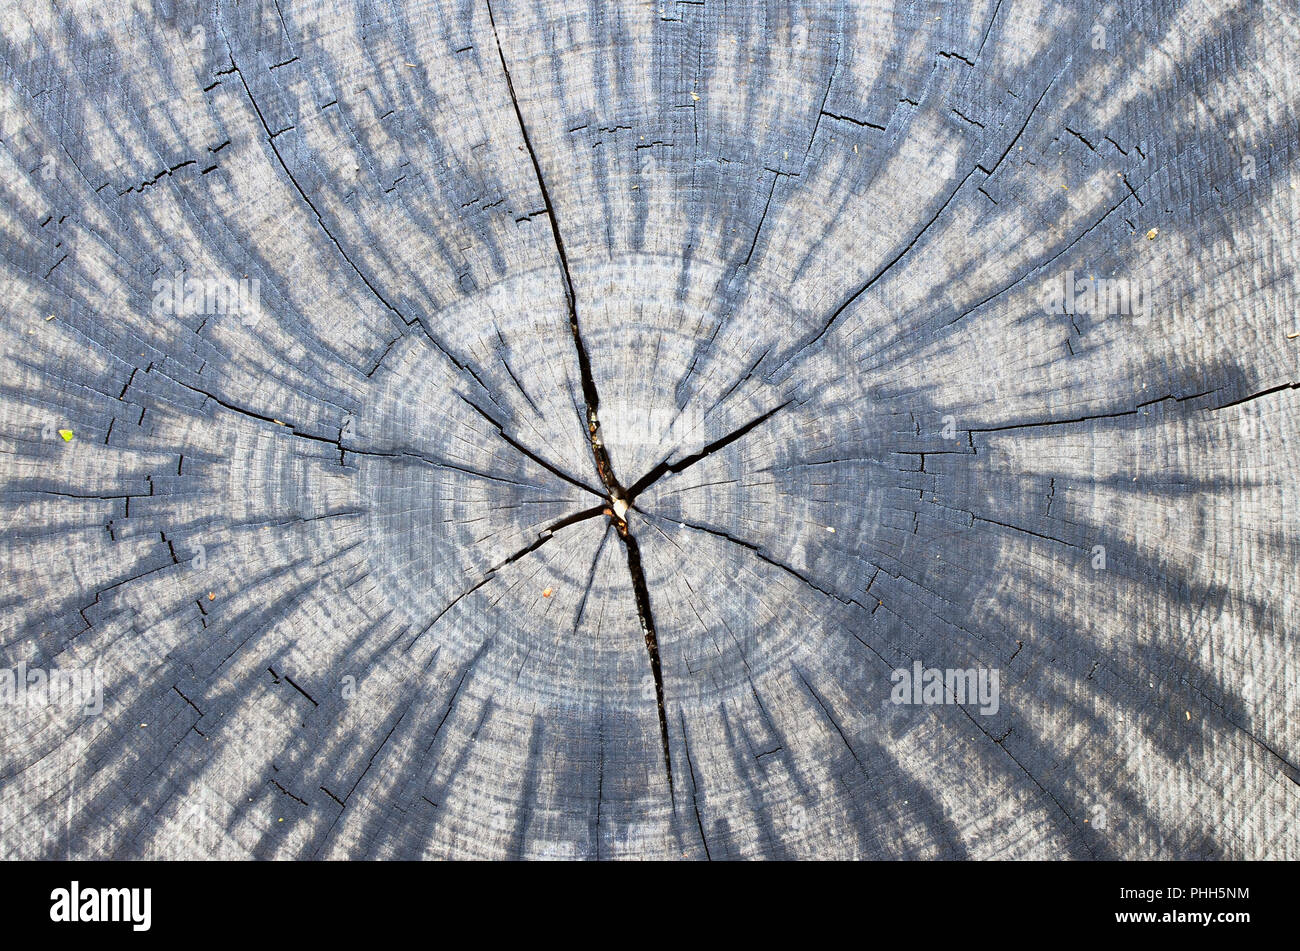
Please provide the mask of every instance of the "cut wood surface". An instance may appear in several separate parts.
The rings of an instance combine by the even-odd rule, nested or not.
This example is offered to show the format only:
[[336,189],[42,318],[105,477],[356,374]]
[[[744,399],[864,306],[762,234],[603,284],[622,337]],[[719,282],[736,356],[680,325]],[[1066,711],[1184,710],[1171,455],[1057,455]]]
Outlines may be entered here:
[[[539,2],[535,0],[147,3],[33,1],[0,12],[1,517],[0,856],[152,858],[1300,858],[1300,654],[1297,649],[1300,328],[1297,307],[1300,16],[1293,2],[1164,1]],[[899,690],[928,669],[946,679],[937,695]],[[44,691],[56,671],[99,697]],[[961,670],[992,692],[957,694]]]

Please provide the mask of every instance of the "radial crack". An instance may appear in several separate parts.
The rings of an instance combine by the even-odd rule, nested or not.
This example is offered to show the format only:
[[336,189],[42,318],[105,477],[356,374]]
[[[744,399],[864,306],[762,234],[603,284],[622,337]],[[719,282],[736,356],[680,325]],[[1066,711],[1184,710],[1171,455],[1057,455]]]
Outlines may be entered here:
[[509,555],[490,567],[479,581],[459,594],[436,614],[429,624],[407,644],[405,650],[409,651],[420,638],[431,630],[444,615],[461,600],[493,580],[499,570],[537,550],[554,537],[554,533],[561,529],[602,514],[604,510],[601,505],[572,513],[545,527],[532,542]]
[[492,416],[474,402],[461,396],[462,400],[488,423],[493,426],[504,441],[519,452],[556,476],[573,485],[597,496],[602,494],[579,479],[570,475],[538,454],[530,450],[517,440],[506,433],[503,425]]
[[600,435],[599,396],[586,346],[581,333],[576,296],[568,259],[555,208],[545,181],[540,162],[529,135],[497,29],[490,0],[486,0],[489,20],[511,100],[525,148],[529,155],[553,235],[563,281],[571,334],[577,357],[585,405],[588,436],[595,465],[612,507],[604,510],[614,522],[625,547],[639,621],[644,635],[655,687],[665,768],[671,797],[673,797],[673,781],[663,682],[656,630],[638,544],[629,530],[625,516],[629,497],[618,480],[609,454]]
[[[722,539],[750,551],[763,562],[788,574],[811,589],[842,604],[855,606],[870,615],[872,610],[854,598],[843,596],[817,584],[807,575],[765,553],[760,546],[723,531],[705,525],[678,519],[665,515],[659,517],[689,529],[699,531]],[[885,664],[889,663],[881,653],[854,632],[850,632],[858,641]],[[879,572],[879,566],[871,565]]]
[[641,559],[640,549],[635,537],[624,527],[620,527],[620,535],[624,542],[639,620],[645,640],[655,686],[662,747],[670,796],[675,800],[669,738],[665,702],[665,696],[657,635],[649,594]]
[[639,494],[659,479],[671,473],[676,474],[681,472],[710,455],[735,442],[765,422],[790,404],[792,400],[786,402],[772,409],[732,432],[708,444],[697,452],[675,463],[670,464],[665,460],[659,463],[634,483],[628,491],[629,504]]
[[591,369],[589,355],[581,335],[575,290],[565,246],[556,211],[538,157],[527,128],[497,30],[490,0],[486,2],[489,19],[510,98],[524,144],[530,158],[551,229],[561,271],[572,339],[577,353],[582,388],[586,405],[588,433],[602,481],[608,484],[613,477],[613,471],[608,454],[599,438],[599,423],[598,419],[599,397]]

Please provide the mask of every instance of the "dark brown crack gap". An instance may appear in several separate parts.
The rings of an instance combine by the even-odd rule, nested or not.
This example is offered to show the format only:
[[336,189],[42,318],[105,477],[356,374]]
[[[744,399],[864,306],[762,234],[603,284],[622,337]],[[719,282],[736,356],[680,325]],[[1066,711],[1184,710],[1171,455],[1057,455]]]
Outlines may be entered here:
[[664,691],[655,624],[638,545],[628,528],[626,517],[628,499],[616,476],[611,459],[600,435],[599,397],[587,350],[581,334],[575,291],[565,247],[556,212],[514,88],[513,81],[498,34],[491,2],[486,2],[490,23],[509,94],[524,144],[529,155],[550,224],[562,276],[572,339],[576,350],[586,411],[588,436],[596,469],[607,492],[610,507],[604,510],[614,522],[625,547],[639,620],[645,639],[656,691],[658,713],[665,768],[671,798],[675,801],[669,738],[664,699]]
[[548,525],[539,532],[535,540],[504,558],[489,568],[482,579],[459,594],[437,613],[426,627],[407,644],[405,650],[409,651],[420,638],[430,631],[445,614],[461,600],[492,581],[499,570],[537,550],[554,537],[555,533],[564,528],[601,515],[606,511],[604,506],[598,505],[593,507],[572,513]]
[[730,433],[705,445],[702,449],[684,458],[678,462],[670,464],[666,459],[660,462],[634,483],[628,491],[627,501],[629,506],[635,498],[657,481],[670,474],[677,474],[694,465],[701,460],[735,442],[774,416],[789,405],[793,400],[788,401],[764,413]]
[[[669,735],[660,652],[652,605],[638,541],[629,528],[627,514],[638,494],[665,476],[679,473],[743,437],[790,404],[788,400],[674,464],[662,461],[626,489],[619,481],[610,455],[601,434],[599,416],[599,395],[580,324],[575,288],[558,218],[514,88],[513,81],[496,26],[491,1],[486,2],[489,20],[515,116],[544,204],[560,266],[572,340],[576,352],[585,407],[587,433],[596,470],[605,489],[609,506],[598,509],[613,521],[625,549],[637,613],[644,639],[655,687],[663,757],[670,798],[675,799]],[[519,558],[535,550],[550,537],[549,532],[511,558]],[[596,510],[584,510],[562,521],[567,525],[593,516]],[[543,462],[547,468],[574,484],[583,484]],[[478,406],[473,407],[495,424]],[[524,449],[506,437],[517,449]]]

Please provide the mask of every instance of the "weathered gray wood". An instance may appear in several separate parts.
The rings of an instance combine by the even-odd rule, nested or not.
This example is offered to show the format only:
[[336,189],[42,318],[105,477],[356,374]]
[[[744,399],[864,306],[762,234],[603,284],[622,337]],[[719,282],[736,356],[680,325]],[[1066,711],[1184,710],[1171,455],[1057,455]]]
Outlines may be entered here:
[[[1108,6],[987,0],[956,3],[281,3],[124,9],[97,3],[7,5],[0,17],[3,343],[0,667],[99,670],[103,713],[54,704],[0,706],[0,855],[8,857],[1300,857],[1297,691],[1297,175],[1300,25],[1293,6],[1157,0]],[[914,664],[999,672],[999,705],[891,703],[892,673]],[[258,280],[257,314],[155,308],[155,281]],[[1072,275],[1146,290],[1148,313],[1052,313],[1043,292]]]

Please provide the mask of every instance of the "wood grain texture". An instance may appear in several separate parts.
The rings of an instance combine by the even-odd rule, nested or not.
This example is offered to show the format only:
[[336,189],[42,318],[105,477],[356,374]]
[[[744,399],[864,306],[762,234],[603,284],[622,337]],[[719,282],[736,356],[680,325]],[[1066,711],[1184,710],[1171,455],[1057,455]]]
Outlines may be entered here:
[[[1300,666],[1296,572],[1300,451],[1296,230],[1300,25],[1294,4],[1221,0],[728,3],[519,0],[100,4],[34,1],[0,12],[0,275],[3,309],[0,667],[98,671],[103,712],[54,703],[0,705],[0,855],[5,857],[440,858],[1300,858]],[[998,672],[999,705],[892,703],[893,673],[923,666]],[[186,281],[246,281],[252,306],[168,306],[164,287]],[[1047,292],[1099,279],[1143,302],[1051,306]]]

